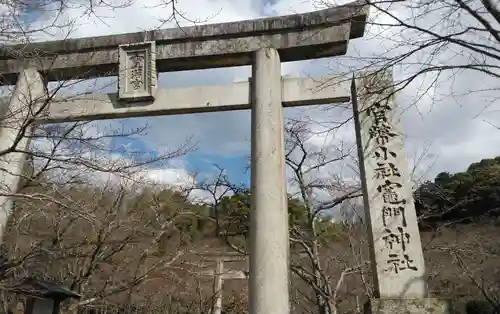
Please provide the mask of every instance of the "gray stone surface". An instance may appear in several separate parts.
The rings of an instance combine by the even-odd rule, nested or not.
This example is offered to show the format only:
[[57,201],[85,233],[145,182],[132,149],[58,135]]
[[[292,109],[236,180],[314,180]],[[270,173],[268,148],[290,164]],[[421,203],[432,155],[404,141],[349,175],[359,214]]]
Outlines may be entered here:
[[[23,137],[19,140],[20,132],[28,117],[37,110],[37,101],[43,101],[45,94],[45,85],[41,76],[34,68],[20,69],[19,81],[14,90],[7,108],[5,108],[4,114],[0,128],[0,153],[9,150],[15,143],[17,150],[24,151],[28,148],[29,141],[29,137]],[[0,197],[0,244],[12,206],[12,200],[5,195],[16,193],[22,180],[22,175],[26,160],[26,155],[22,153],[7,153],[0,156],[0,193],[4,195]],[[27,127],[25,135],[30,135],[31,128]]]
[[[117,94],[105,94],[81,95],[76,97],[57,99],[51,103],[47,111],[37,119],[39,123],[56,122],[62,122],[103,119],[195,113],[250,109],[250,85],[248,81],[224,85],[199,86],[169,89],[158,89],[154,100],[138,102],[131,104],[125,104],[119,100]],[[322,88],[321,82],[330,78],[282,78],[282,98],[283,106],[287,107],[316,104],[326,104],[346,102],[350,100],[348,82],[338,84],[334,87]]]
[[365,304],[365,310],[364,314],[452,314],[452,309],[450,300],[431,298],[424,298],[422,299],[373,299]]
[[119,55],[118,49],[119,45],[155,40],[157,48],[157,66],[158,72],[229,66],[247,65],[251,63],[251,52],[263,47],[270,47],[278,49],[282,61],[292,61],[339,55],[346,53],[348,40],[363,37],[369,7],[363,5],[363,0],[341,6],[303,14],[209,25],[107,36],[37,43],[29,45],[8,46],[0,48],[0,72],[3,76],[3,84],[15,82],[20,64],[29,64],[45,71],[49,80],[55,80],[117,75]]
[[120,100],[131,101],[153,100],[156,93],[157,87],[156,56],[155,41],[123,45],[119,46],[119,71],[118,94]]
[[269,48],[265,48],[256,52],[253,67],[253,85],[251,133],[251,176],[250,241],[249,313],[253,314],[290,314],[288,293],[289,273],[288,250],[289,245],[288,234],[288,217],[285,172],[284,147],[284,121],[281,94],[280,60],[276,50]]
[[424,298],[426,290],[424,259],[412,193],[412,183],[408,174],[408,167],[405,156],[404,139],[400,118],[394,99],[392,75],[388,72],[380,72],[375,76],[367,76],[367,73],[361,73],[358,80],[352,84],[352,93],[359,97],[353,96],[353,105],[365,210],[367,210],[372,265],[376,296],[383,298]]

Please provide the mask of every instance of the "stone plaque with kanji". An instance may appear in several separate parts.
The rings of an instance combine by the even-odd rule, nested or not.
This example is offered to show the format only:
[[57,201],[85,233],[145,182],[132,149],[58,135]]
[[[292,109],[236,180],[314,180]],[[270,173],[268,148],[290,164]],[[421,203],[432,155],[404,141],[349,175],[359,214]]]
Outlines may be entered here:
[[154,99],[157,87],[156,61],[155,54],[155,41],[150,42],[146,42],[122,45],[119,46],[119,82],[118,87],[120,100],[131,101],[137,101],[150,100]]

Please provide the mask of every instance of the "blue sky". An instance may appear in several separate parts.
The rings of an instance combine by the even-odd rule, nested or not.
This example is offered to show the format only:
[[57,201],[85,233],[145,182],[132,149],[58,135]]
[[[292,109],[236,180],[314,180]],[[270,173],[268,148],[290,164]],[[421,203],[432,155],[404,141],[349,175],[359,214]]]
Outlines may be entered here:
[[[422,87],[436,79],[431,76],[421,77],[398,95],[397,102],[404,110],[402,120],[407,137],[405,142],[410,171],[416,163],[416,173],[430,178],[441,171],[462,171],[471,163],[481,159],[500,155],[500,131],[491,126],[488,122],[500,125],[500,105],[498,96],[490,91],[483,93],[469,93],[473,90],[497,86],[497,81],[479,76],[455,76],[452,81],[442,76],[439,85],[422,92]],[[118,121],[129,127],[136,127],[147,123],[150,127],[146,136],[112,144],[117,145],[127,144],[129,148],[150,153],[176,148],[192,135],[199,150],[163,166],[166,171],[165,181],[172,179],[171,174],[176,173],[181,177],[189,176],[190,172],[213,172],[213,162],[226,169],[228,174],[235,182],[248,182],[248,173],[244,172],[250,151],[250,117],[247,111],[130,119]],[[69,37],[88,37],[146,30],[156,27],[160,24],[159,19],[170,14],[169,8],[155,7],[161,0],[143,0],[123,9],[109,10],[105,8],[95,8],[99,18],[84,16],[81,8],[75,8],[65,13],[63,18],[76,23]],[[249,19],[273,15],[283,15],[314,10],[319,8],[313,0],[179,0],[179,8],[191,19],[200,19],[212,23]],[[391,53],[390,44],[402,40],[397,34],[380,36],[384,31],[376,27],[370,27],[364,38],[350,42],[348,56],[303,62],[283,63],[282,75],[304,76],[328,74],[353,65],[360,58]],[[164,88],[227,83],[248,78],[250,74],[250,67],[241,67],[159,74],[159,87]],[[285,110],[286,117],[308,117],[313,120],[324,122],[338,121],[346,117],[346,112],[332,109],[327,111],[315,108],[299,108]],[[349,124],[329,137],[318,135],[311,141],[319,149],[341,140],[353,144],[355,132]],[[444,59],[468,60],[468,55],[457,55],[449,56],[443,53]],[[342,170],[337,166],[323,171],[332,176]],[[409,69],[396,66],[395,75],[400,75]],[[61,37],[68,34],[55,32],[54,37]],[[45,33],[42,39],[55,39]],[[319,124],[314,126],[316,131],[322,129]],[[180,21],[185,25],[190,25],[189,21]],[[163,169],[155,169],[155,176]],[[173,27],[172,23],[163,27]]]
[[[217,172],[216,166],[225,169],[225,170],[232,183],[249,185],[250,179],[249,172],[245,171],[248,164],[248,155],[245,151],[250,149],[250,142],[246,148],[243,143],[242,152],[230,155],[226,154],[218,154],[206,147],[203,143],[197,142],[197,149],[181,158],[183,168],[190,173],[208,173]],[[128,151],[137,152],[140,154],[145,152],[153,158],[161,154],[161,147],[154,147],[154,145],[150,145],[140,136],[135,136],[131,137],[118,137],[113,139],[111,145],[117,149],[123,145],[128,146]],[[163,120],[167,123],[171,122],[174,123],[182,124],[183,117],[165,117],[156,119]],[[134,120],[126,119],[121,121],[127,127],[134,125],[141,125],[141,121],[147,118]],[[134,158],[134,154],[123,154],[125,157]],[[193,134],[194,142],[200,134]],[[231,119],[231,114],[226,113],[227,119]],[[152,164],[151,169],[159,166]],[[161,136],[163,134],[157,134],[152,137]]]
[[249,187],[250,177],[250,173],[247,169],[248,161],[249,161],[248,156],[243,155],[237,156],[224,156],[213,154],[206,154],[202,152],[195,152],[186,156],[187,165],[186,168],[192,172],[205,171],[203,172],[212,171],[217,171],[214,165],[225,169],[226,173],[232,182],[237,185],[243,184]]

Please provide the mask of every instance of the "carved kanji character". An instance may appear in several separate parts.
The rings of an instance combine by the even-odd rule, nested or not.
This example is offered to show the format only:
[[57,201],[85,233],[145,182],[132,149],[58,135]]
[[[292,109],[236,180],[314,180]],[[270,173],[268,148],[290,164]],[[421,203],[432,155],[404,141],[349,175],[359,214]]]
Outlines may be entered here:
[[386,145],[392,137],[393,138],[397,136],[397,134],[392,131],[392,127],[388,124],[386,123],[382,123],[380,124],[376,124],[372,125],[368,131],[369,137],[376,140],[377,144],[382,145]]
[[374,169],[375,173],[375,178],[378,179],[385,179],[392,176],[401,177],[401,175],[399,171],[396,166],[392,163],[377,162],[377,168]]
[[382,160],[386,161],[387,160],[389,156],[392,156],[394,158],[398,157],[397,156],[397,154],[393,152],[388,150],[387,147],[383,146],[380,146],[375,149],[374,154],[376,159]]
[[406,204],[406,200],[405,199],[401,199],[395,188],[401,188],[402,186],[401,184],[396,182],[392,182],[388,180],[385,180],[384,184],[382,184],[377,187],[377,192],[381,193],[384,203],[393,204]]
[[376,102],[368,108],[367,109],[367,115],[372,117],[373,119],[374,124],[378,124],[382,123],[387,122],[387,118],[386,113],[387,111],[391,110],[391,107],[386,104],[382,104],[381,102]]
[[389,254],[389,259],[387,260],[387,264],[390,264],[389,268],[385,270],[387,271],[391,271],[397,274],[401,271],[405,270],[409,270],[418,271],[418,268],[413,264],[414,260],[410,259],[408,254],[400,254],[402,255],[394,254]]
[[383,222],[384,226],[387,226],[387,221],[389,217],[397,217],[401,216],[402,221],[401,222],[403,227],[407,227],[407,223],[405,215],[405,208],[402,206],[384,206],[382,209],[382,214]]
[[406,245],[410,243],[410,234],[404,231],[405,230],[401,227],[397,227],[397,233],[393,233],[390,229],[386,228],[385,231],[387,235],[386,235],[381,238],[385,241],[386,245],[389,245],[389,249],[394,249],[394,244],[402,245],[401,246],[401,248],[404,253],[406,250]]

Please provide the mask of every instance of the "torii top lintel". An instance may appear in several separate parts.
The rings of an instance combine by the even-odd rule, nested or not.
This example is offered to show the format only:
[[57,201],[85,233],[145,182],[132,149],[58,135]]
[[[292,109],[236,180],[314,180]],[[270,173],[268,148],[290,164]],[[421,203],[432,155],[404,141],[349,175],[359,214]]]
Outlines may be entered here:
[[364,0],[359,0],[348,4],[308,13],[227,23],[206,25],[105,36],[33,43],[28,45],[13,45],[0,48],[0,73],[5,84],[12,84],[17,77],[20,66],[28,64],[38,67],[45,74],[48,80],[58,80],[118,75],[119,45],[151,41],[156,41],[156,57],[157,71],[161,72],[247,65],[251,63],[251,52],[263,47],[272,47],[278,49],[282,61],[293,61],[341,55],[346,53],[349,39],[363,37],[368,10]]

